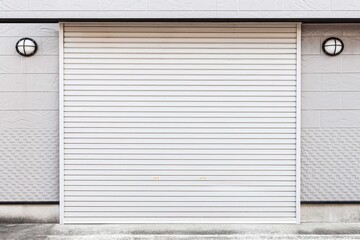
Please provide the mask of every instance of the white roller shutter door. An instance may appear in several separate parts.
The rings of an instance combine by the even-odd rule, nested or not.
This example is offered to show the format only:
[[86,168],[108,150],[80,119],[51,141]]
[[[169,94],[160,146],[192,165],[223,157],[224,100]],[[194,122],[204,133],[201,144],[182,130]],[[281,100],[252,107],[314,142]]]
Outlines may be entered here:
[[294,223],[298,218],[298,147],[299,118],[297,96],[299,89],[297,82],[298,43],[297,25],[292,23],[131,23],[100,23],[88,24],[71,23],[63,25],[61,71],[62,79],[60,88],[61,180],[61,219],[66,223],[197,222],[261,222]]

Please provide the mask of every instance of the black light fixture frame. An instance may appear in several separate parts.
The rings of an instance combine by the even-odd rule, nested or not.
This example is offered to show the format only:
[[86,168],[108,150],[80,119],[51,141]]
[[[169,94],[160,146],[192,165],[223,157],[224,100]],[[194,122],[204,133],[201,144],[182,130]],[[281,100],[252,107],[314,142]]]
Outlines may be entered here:
[[[328,38],[324,40],[322,45],[322,49],[325,54],[329,56],[336,56],[342,53],[345,47],[345,46],[342,40],[336,37],[331,37],[329,38]],[[334,53],[330,53],[325,50],[325,45],[327,41],[329,41],[330,40],[334,40],[335,42],[335,52],[336,52],[336,46],[337,48],[336,41],[339,41],[341,43],[342,47],[342,48],[338,53]]]
[[[15,46],[15,48],[18,54],[22,55],[20,56],[28,57],[32,56],[36,53],[38,49],[38,45],[37,45],[36,41],[31,38],[30,38],[24,37],[26,38],[20,38],[22,39],[18,40]],[[34,47],[35,47],[33,52],[28,54],[26,53],[25,48],[26,45],[25,44],[26,40],[28,40],[34,43]],[[24,41],[24,44],[22,45],[24,52],[25,53],[20,52],[18,48],[18,44],[22,41]]]

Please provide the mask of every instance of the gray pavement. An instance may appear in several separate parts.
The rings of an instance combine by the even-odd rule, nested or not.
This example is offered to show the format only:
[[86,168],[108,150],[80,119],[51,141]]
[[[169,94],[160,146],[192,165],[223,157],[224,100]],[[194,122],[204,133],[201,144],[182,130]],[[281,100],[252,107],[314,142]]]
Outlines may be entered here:
[[353,239],[360,239],[360,223],[334,224],[335,223],[328,224],[308,223],[299,225],[288,225],[268,224],[264,225],[250,224],[151,224],[130,224],[108,225],[69,225],[47,224],[4,224],[0,225],[0,239],[3,240],[36,240],[40,239],[59,240],[101,240],[105,239],[114,240],[135,240],[139,239],[152,240],[195,240],[199,239],[212,240],[253,240],[257,239],[261,240],[268,239],[284,240],[301,239],[312,240]]

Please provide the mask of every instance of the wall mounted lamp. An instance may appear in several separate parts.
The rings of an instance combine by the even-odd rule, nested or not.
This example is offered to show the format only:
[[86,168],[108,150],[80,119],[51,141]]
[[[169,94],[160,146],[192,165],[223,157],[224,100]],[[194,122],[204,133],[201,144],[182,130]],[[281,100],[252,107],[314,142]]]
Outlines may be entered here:
[[29,38],[21,38],[16,44],[16,51],[22,56],[28,57],[32,56],[36,53],[38,48],[37,44],[33,39]]

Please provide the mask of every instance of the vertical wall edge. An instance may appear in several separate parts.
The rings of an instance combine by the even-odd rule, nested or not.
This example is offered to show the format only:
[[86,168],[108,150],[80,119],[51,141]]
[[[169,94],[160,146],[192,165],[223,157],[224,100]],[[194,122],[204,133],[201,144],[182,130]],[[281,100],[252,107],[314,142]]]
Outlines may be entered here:
[[59,23],[59,172],[59,197],[60,209],[59,214],[60,224],[64,224],[64,157],[63,138],[64,134],[63,121],[64,116],[63,115],[63,30],[64,26],[63,23]]
[[296,43],[297,47],[296,56],[297,54],[296,61],[296,117],[296,223],[299,224],[301,223],[301,23],[297,23],[297,39]]

